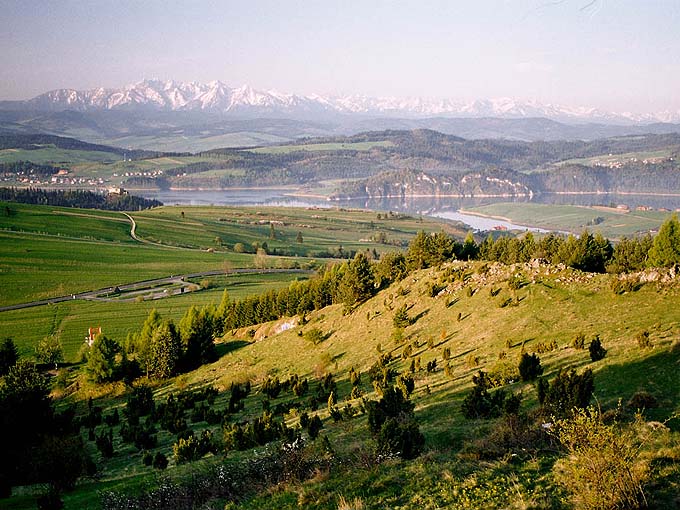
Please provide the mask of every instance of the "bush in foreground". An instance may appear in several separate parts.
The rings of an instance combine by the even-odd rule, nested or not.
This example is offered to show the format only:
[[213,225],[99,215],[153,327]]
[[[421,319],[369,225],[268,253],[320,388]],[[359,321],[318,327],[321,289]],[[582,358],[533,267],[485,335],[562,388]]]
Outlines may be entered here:
[[568,456],[559,461],[554,467],[558,481],[571,493],[575,507],[586,510],[632,509],[648,507],[643,487],[649,473],[647,464],[641,459],[639,442],[633,433],[616,425],[607,425],[603,422],[601,413],[597,408],[592,408],[575,410],[573,416],[555,423],[554,434],[565,449]]

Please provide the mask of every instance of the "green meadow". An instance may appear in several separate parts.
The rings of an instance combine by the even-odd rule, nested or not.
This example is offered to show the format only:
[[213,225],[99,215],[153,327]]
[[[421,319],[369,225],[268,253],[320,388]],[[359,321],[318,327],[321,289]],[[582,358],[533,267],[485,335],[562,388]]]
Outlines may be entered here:
[[609,207],[561,205],[499,203],[469,208],[465,212],[504,219],[518,224],[542,228],[547,230],[568,231],[579,235],[586,228],[593,232],[601,232],[605,237],[616,239],[626,236],[630,237],[657,230],[670,213],[661,211],[622,211]]
[[[316,256],[321,252],[337,250],[341,245],[344,251],[375,249],[379,252],[390,250],[409,241],[419,230],[434,231],[443,231],[464,237],[465,231],[461,225],[438,222],[432,219],[338,208],[321,209],[317,208],[249,207],[176,207],[157,208],[130,214],[137,222],[137,233],[144,238],[167,245],[218,249],[240,243],[250,246],[254,243],[266,242],[270,250],[279,249],[298,256]],[[302,237],[303,243],[297,242],[299,232]]]
[[642,151],[619,154],[604,154],[592,157],[584,158],[575,158],[555,163],[556,167],[569,164],[579,164],[591,166],[596,165],[606,166],[620,164],[634,161],[638,161],[659,158],[667,158],[673,155],[674,151],[671,149],[664,149],[652,151]]
[[4,163],[28,160],[40,164],[46,163],[63,164],[67,165],[84,162],[108,163],[122,159],[120,156],[109,152],[63,149],[52,146],[47,146],[37,149],[6,149],[0,150],[0,163]]
[[89,327],[101,327],[104,334],[122,343],[128,334],[139,330],[151,310],[156,309],[163,317],[179,322],[187,309],[193,305],[201,306],[220,303],[224,290],[228,292],[231,299],[239,299],[251,294],[255,294],[288,285],[296,279],[305,279],[307,276],[294,273],[273,273],[269,274],[252,274],[202,278],[201,281],[210,285],[207,289],[156,300],[141,300],[130,302],[77,300],[10,311],[0,312],[0,337],[13,337],[20,348],[22,356],[33,356],[36,344],[46,336],[55,335],[62,343],[65,359],[70,362],[76,361]]
[[300,151],[342,151],[346,150],[359,151],[367,151],[375,147],[389,147],[394,146],[394,143],[388,140],[382,141],[355,142],[349,143],[320,143],[298,144],[293,144],[265,147],[260,147],[253,149],[246,149],[252,152],[267,154],[282,154]]

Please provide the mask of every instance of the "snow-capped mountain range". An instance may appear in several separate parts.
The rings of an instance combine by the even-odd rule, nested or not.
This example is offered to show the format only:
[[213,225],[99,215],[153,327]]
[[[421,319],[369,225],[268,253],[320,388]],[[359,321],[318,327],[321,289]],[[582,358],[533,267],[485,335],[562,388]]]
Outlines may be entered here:
[[332,115],[349,115],[403,117],[463,117],[472,118],[493,117],[510,119],[541,117],[563,122],[578,122],[629,123],[680,122],[680,111],[639,114],[624,112],[613,113],[585,107],[568,107],[531,101],[520,101],[509,98],[486,99],[467,102],[445,99],[371,97],[359,95],[339,96],[299,95],[257,90],[247,85],[233,88],[217,80],[208,83],[144,80],[118,89],[100,88],[82,91],[67,89],[54,90],[25,101],[0,102],[0,108],[52,111],[72,110],[81,111],[114,110],[198,111],[251,117],[284,116],[294,118],[309,118]]

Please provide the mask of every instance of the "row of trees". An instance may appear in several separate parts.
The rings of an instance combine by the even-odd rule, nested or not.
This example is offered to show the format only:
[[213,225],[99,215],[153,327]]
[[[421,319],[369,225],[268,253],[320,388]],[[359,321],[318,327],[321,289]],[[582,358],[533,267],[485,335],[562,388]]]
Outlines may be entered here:
[[15,162],[10,162],[0,163],[0,174],[23,175],[32,175],[44,177],[53,175],[59,172],[60,168],[47,164],[37,164],[30,161],[17,161]]
[[124,346],[102,334],[96,337],[87,354],[87,371],[92,381],[101,382],[123,379],[131,380],[142,374],[155,379],[167,378],[182,372],[192,370],[205,363],[217,360],[214,339],[221,330],[214,305],[201,308],[192,306],[176,326],[172,320],[164,320],[155,309],[151,311],[140,331],[128,335]]
[[[554,264],[561,263],[573,268],[590,272],[606,272],[621,273],[638,271],[648,267],[670,267],[680,263],[680,223],[675,215],[664,222],[656,236],[647,235],[640,237],[621,239],[615,246],[599,233],[593,234],[586,230],[578,237],[571,235],[565,237],[554,234],[549,234],[537,240],[530,232],[519,238],[502,236],[496,239],[490,236],[477,246],[469,236],[464,243],[453,243],[453,251],[456,258],[486,260],[507,263],[523,263],[537,258],[546,260]],[[428,255],[436,262],[445,256],[448,252],[431,248]],[[443,244],[431,242],[439,246]]]
[[121,211],[125,210],[132,211],[157,207],[163,205],[160,201],[148,199],[131,195],[104,195],[84,190],[56,190],[52,191],[36,188],[6,188],[0,188],[0,201],[15,202],[30,204],[96,209]]

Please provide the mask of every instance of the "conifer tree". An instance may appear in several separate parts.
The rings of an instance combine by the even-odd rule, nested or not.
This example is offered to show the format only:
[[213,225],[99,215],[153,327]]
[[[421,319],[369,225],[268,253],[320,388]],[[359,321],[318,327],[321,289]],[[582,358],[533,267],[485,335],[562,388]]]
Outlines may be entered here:
[[680,222],[675,214],[672,217],[665,221],[654,238],[653,245],[649,252],[648,264],[652,267],[669,267],[680,263]]
[[0,346],[0,376],[7,374],[11,368],[16,364],[19,358],[18,350],[12,338],[6,338]]
[[170,321],[164,321],[155,331],[151,340],[150,357],[148,363],[148,371],[150,376],[159,379],[171,377],[176,374],[182,354],[182,346],[180,337],[174,324]]
[[132,341],[132,345],[127,348],[135,353],[137,359],[143,370],[145,370],[147,377],[149,376],[149,361],[151,354],[151,347],[152,339],[156,331],[160,326],[162,322],[162,318],[156,309],[152,309],[144,323],[140,332],[133,336]]
[[202,364],[215,361],[217,355],[213,341],[213,337],[215,330],[214,311],[207,307],[199,309],[194,304],[186,313],[179,323],[179,330],[185,356],[185,369],[191,369],[196,368]]
[[374,278],[370,262],[363,253],[358,253],[352,261],[346,266],[346,270],[340,283],[339,294],[342,302],[349,306],[362,302],[371,297],[374,291]]
[[98,383],[114,380],[116,356],[120,351],[120,346],[113,340],[102,334],[96,336],[88,354],[88,360],[86,370],[91,380]]

